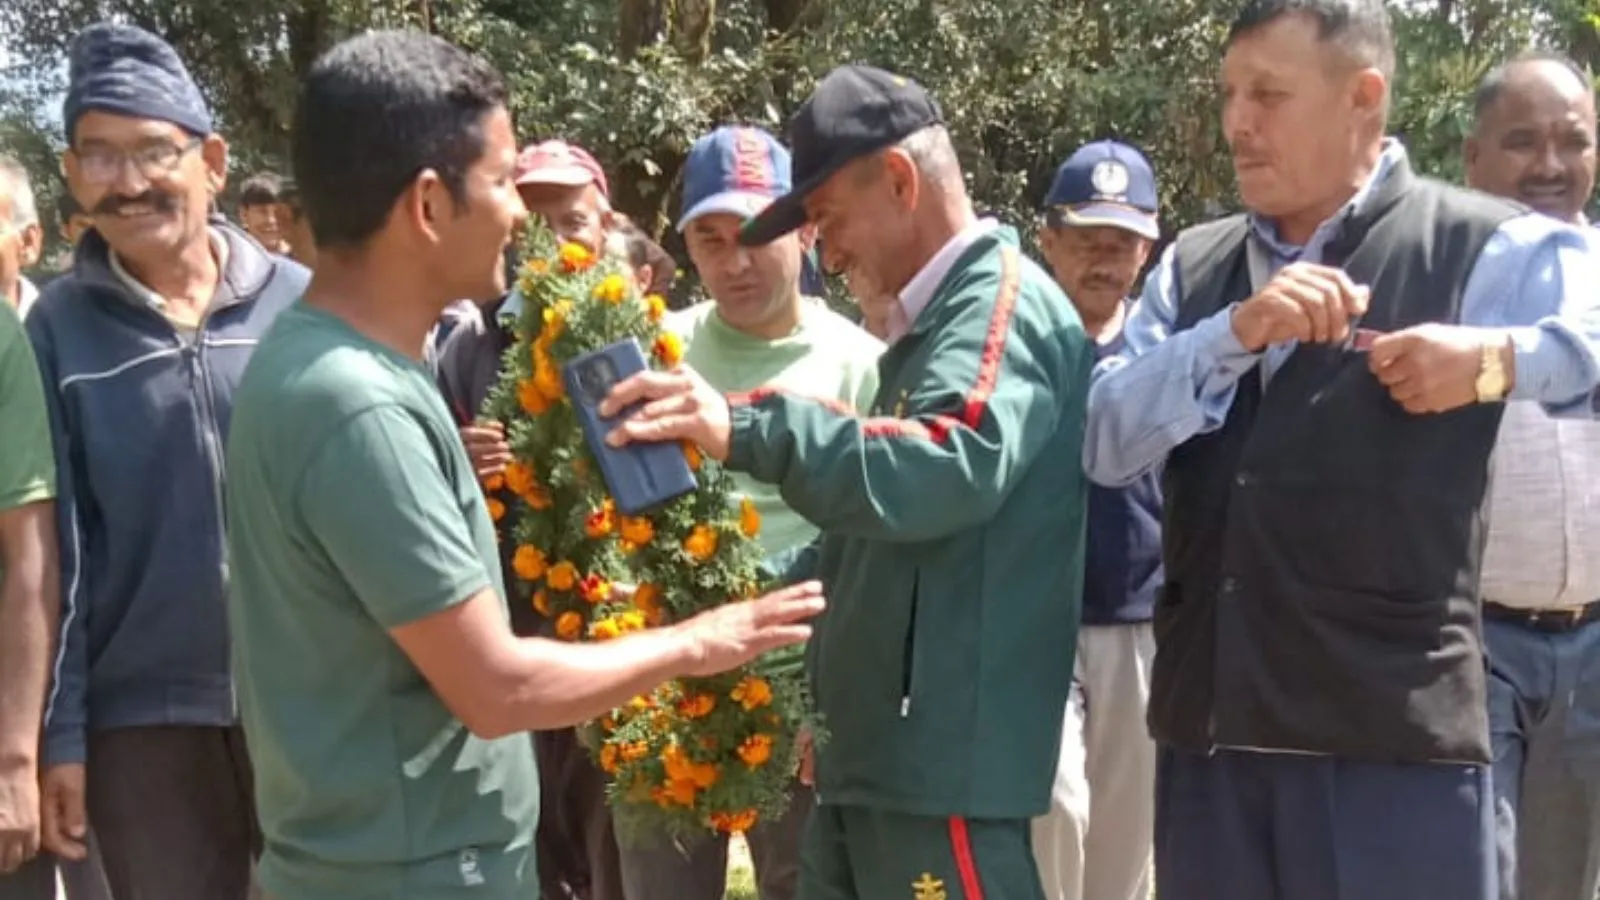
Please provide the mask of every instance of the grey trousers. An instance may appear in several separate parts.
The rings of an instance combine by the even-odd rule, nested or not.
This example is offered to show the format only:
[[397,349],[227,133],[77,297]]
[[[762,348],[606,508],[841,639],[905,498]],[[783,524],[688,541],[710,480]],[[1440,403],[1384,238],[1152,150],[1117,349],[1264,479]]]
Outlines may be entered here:
[[1154,823],[1155,746],[1144,721],[1155,645],[1150,623],[1124,625],[1090,625],[1080,629],[1074,689],[1065,715],[1061,753],[1049,813],[1033,821],[1032,832],[1034,853],[1047,900],[1147,900],[1150,893]]
[[[726,889],[729,839],[708,836],[685,846],[641,838],[632,844],[619,835],[623,887],[627,900],[722,900]],[[745,836],[752,856],[760,900],[795,900],[798,885],[800,844],[808,816],[816,803],[811,789],[796,784],[789,811],[778,820],[758,825]]]
[[1566,633],[1547,633],[1519,624],[1486,618],[1484,630],[1489,659],[1489,717],[1493,741],[1498,853],[1501,873],[1501,900],[1585,900],[1595,897],[1600,881],[1600,622]]

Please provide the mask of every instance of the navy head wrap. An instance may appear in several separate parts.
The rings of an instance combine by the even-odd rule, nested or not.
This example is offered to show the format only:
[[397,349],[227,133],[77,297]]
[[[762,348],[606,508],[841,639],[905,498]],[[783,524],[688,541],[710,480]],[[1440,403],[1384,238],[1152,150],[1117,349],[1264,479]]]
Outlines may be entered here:
[[73,140],[77,119],[86,111],[96,110],[130,117],[168,121],[199,137],[211,134],[213,126],[208,107],[177,53],[162,39],[138,27],[102,22],[82,30],[70,49],[69,87],[62,111],[68,143]]

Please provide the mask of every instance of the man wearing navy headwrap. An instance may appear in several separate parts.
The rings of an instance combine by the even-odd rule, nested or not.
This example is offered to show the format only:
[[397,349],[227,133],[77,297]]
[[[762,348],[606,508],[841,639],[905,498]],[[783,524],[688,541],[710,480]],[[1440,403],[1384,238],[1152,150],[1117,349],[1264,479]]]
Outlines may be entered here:
[[206,103],[174,50],[158,37],[135,27],[104,23],[83,30],[71,48],[63,166],[69,190],[94,223],[76,250],[73,270],[50,285],[27,326],[42,369],[57,457],[61,583],[60,640],[44,719],[41,843],[60,858],[81,858],[87,829],[93,826],[114,896],[183,900],[244,900],[260,841],[231,677],[225,601],[229,570],[223,531],[223,449],[235,388],[255,345],[276,315],[302,292],[308,273],[292,261],[270,255],[240,229],[209,215],[226,173],[227,145],[215,131]]

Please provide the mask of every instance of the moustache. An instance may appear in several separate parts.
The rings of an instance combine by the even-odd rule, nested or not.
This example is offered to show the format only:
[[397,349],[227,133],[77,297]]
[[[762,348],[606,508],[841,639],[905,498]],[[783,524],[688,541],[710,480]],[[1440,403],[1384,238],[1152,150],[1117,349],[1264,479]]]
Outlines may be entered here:
[[150,190],[131,198],[113,194],[109,194],[96,204],[90,212],[94,216],[119,214],[125,207],[136,206],[148,206],[160,213],[170,213],[176,209],[176,200],[171,195],[153,190]]
[[1551,189],[1565,190],[1570,187],[1570,179],[1564,178],[1527,178],[1518,182],[1518,191],[1525,193]]

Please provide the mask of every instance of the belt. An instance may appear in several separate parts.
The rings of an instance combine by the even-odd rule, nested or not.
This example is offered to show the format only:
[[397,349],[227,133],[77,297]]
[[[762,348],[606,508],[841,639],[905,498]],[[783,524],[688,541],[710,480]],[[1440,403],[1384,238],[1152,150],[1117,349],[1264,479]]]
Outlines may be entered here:
[[1558,633],[1573,631],[1600,619],[1600,601],[1595,601],[1579,606],[1554,609],[1525,609],[1506,606],[1486,600],[1482,603],[1483,617],[1521,625],[1540,631]]

